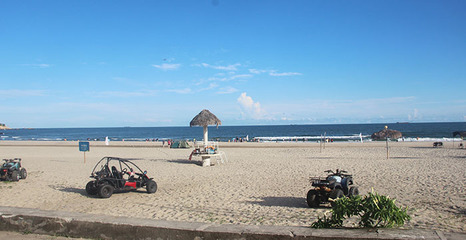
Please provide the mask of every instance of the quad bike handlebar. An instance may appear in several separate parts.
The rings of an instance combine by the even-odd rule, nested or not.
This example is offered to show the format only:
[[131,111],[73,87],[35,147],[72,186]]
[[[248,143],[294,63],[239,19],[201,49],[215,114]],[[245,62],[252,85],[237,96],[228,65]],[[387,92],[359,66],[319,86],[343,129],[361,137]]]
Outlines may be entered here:
[[345,170],[336,169],[335,173],[333,170],[327,170],[323,172],[334,174],[333,175],[347,176],[351,176],[351,174],[344,174],[349,172]]

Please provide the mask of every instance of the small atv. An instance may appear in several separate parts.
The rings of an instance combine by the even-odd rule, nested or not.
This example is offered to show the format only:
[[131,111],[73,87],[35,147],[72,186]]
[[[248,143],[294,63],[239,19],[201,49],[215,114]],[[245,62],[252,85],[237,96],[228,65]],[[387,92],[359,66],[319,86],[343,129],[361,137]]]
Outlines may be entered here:
[[19,179],[26,179],[27,175],[27,173],[26,169],[21,166],[21,158],[16,158],[12,159],[3,159],[4,162],[0,169],[0,179],[8,181],[19,181]]
[[86,192],[90,195],[97,195],[102,198],[108,198],[116,191],[123,191],[134,190],[145,187],[148,193],[155,193],[157,189],[157,185],[155,181],[147,176],[147,171],[143,171],[136,165],[128,159],[124,159],[115,157],[104,157],[97,163],[92,172],[90,177],[95,179],[88,182],[86,186]]
[[326,170],[325,172],[330,174],[326,178],[316,177],[311,177],[310,180],[314,188],[308,191],[307,196],[307,203],[310,208],[319,207],[321,203],[326,203],[330,202],[333,208],[334,204],[334,200],[345,196],[349,197],[359,195],[359,190],[357,186],[351,186],[354,184],[352,176],[353,175],[347,174],[346,175],[347,171],[337,169],[335,173],[331,170]]

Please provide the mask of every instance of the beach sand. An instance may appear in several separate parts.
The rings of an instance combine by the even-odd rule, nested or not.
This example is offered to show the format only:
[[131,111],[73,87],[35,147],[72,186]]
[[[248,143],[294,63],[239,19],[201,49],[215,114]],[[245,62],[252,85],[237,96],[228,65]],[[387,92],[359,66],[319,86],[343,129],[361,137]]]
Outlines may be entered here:
[[[22,162],[29,174],[27,179],[16,182],[0,182],[0,205],[51,210],[178,221],[186,221],[225,224],[308,226],[320,216],[329,211],[329,206],[315,209],[307,208],[306,193],[311,187],[308,177],[325,175],[323,171],[329,169],[344,169],[352,173],[361,193],[365,194],[373,190],[396,199],[399,206],[408,206],[412,220],[404,227],[411,228],[437,229],[445,231],[466,232],[466,196],[465,192],[466,164],[466,149],[454,148],[450,141],[442,148],[433,148],[431,142],[390,142],[390,159],[386,159],[385,142],[349,143],[328,143],[321,153],[319,143],[220,143],[220,149],[226,153],[229,162],[209,167],[202,167],[195,161],[186,160],[192,149],[175,149],[161,148],[161,142],[111,142],[108,147],[102,142],[92,142],[84,164],[84,153],[78,151],[78,142],[19,142],[1,141],[0,146],[0,158],[23,158]],[[144,189],[139,192],[116,193],[109,199],[90,197],[85,192],[85,184],[91,180],[89,176],[95,164],[104,156],[142,158],[135,162],[158,183],[158,191],[154,194],[147,194]]]

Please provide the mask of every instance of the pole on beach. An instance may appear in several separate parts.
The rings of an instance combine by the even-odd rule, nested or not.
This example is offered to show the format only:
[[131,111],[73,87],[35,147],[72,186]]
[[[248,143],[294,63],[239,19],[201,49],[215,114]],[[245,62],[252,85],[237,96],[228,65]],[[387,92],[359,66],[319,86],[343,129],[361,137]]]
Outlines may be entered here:
[[[389,137],[387,133],[386,140],[386,147],[387,155],[387,159],[389,159],[389,150],[388,141]],[[388,126],[385,126],[386,131],[388,128]]]
[[321,133],[320,142],[320,154],[322,151],[322,141],[323,137]]
[[325,149],[325,142],[327,141],[326,136],[326,132],[324,132],[324,138],[323,149]]

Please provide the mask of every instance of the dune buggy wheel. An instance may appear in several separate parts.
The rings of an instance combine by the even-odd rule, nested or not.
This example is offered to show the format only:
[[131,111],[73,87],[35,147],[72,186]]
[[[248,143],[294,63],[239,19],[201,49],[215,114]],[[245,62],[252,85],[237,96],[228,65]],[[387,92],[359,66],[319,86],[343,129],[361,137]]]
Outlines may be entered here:
[[114,191],[114,187],[108,184],[103,184],[99,186],[98,187],[97,192],[99,196],[99,197],[104,198],[108,198],[112,195]]
[[94,181],[89,181],[86,185],[86,192],[90,195],[96,195],[98,191],[97,187],[95,186]]
[[320,203],[320,200],[318,195],[318,191],[312,189],[308,191],[307,196],[307,202],[308,206],[312,208],[319,207]]
[[21,179],[26,179],[27,177],[27,172],[25,168],[22,168],[20,172]]
[[359,191],[358,187],[351,187],[349,190],[349,195],[348,193],[349,197],[350,197],[359,195]]
[[157,190],[157,185],[155,181],[151,180],[149,181],[148,181],[146,185],[146,189],[148,193],[155,193]]
[[11,177],[11,181],[19,181],[20,177],[20,176],[19,172],[15,170],[15,171],[12,172]]
[[331,206],[334,207],[335,205],[334,201],[335,201],[339,198],[344,197],[344,193],[343,190],[336,188],[338,189],[334,189],[330,194],[329,198],[335,200],[333,201],[329,201],[331,202]]

